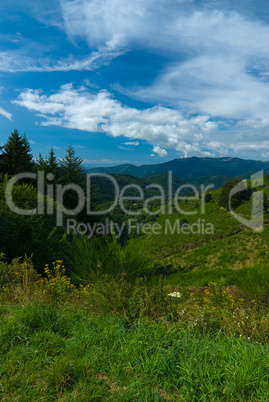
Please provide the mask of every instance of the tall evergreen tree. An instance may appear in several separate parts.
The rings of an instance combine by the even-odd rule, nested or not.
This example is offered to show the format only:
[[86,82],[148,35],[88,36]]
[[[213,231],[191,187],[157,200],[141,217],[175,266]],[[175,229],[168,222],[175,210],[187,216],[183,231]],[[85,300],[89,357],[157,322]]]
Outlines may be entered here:
[[55,181],[57,181],[59,177],[59,169],[57,157],[56,157],[53,149],[51,146],[50,150],[49,155],[46,161],[47,162],[48,172],[53,174],[54,175]]
[[86,172],[83,163],[82,159],[75,155],[74,148],[70,144],[67,149],[67,153],[64,159],[60,163],[60,182],[64,185],[73,183],[83,187],[85,186],[85,180]]
[[[82,159],[75,155],[74,148],[70,145],[67,149],[67,153],[64,159],[60,163],[60,182],[62,185],[75,184],[81,186],[85,191],[85,186],[86,172],[83,163]],[[72,190],[65,193],[64,200],[63,199],[65,208],[73,209],[77,206],[78,200],[77,193]]]
[[0,165],[1,163],[1,171],[8,174],[13,175],[23,172],[27,172],[32,171],[34,166],[33,159],[31,152],[31,148],[29,143],[25,135],[20,136],[16,128],[9,137],[7,142],[4,146],[4,150],[1,156]]
[[41,170],[45,172],[46,175],[48,168],[48,164],[46,158],[45,160],[40,152],[39,155],[37,159],[36,160],[35,165],[35,169],[36,171]]

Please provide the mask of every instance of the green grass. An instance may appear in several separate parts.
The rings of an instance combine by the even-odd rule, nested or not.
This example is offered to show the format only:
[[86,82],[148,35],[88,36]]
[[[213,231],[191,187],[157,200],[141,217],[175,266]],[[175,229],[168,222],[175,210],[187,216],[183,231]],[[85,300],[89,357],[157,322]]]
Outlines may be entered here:
[[143,319],[136,321],[131,327],[127,327],[124,318],[107,317],[109,318],[91,317],[85,312],[74,312],[66,308],[54,307],[38,304],[24,306],[2,312],[0,338],[1,364],[0,371],[1,383],[0,392],[1,400],[24,401],[44,400],[89,401],[111,400],[116,401],[140,401],[195,400],[199,401],[256,400],[264,401],[269,399],[268,381],[269,377],[269,346],[251,342],[246,339],[238,339],[221,334],[202,334],[188,330],[179,330],[176,324],[169,326],[154,322],[148,322]]
[[239,269],[245,267],[252,267],[258,263],[265,264],[269,264],[269,252],[267,247],[269,239],[269,226],[266,226],[263,233],[255,233],[247,229],[235,235],[229,236],[209,242],[199,247],[182,251],[162,259],[163,265],[169,265],[170,264],[176,268],[178,267],[185,268],[191,267],[197,270],[220,270],[224,268],[231,269]]
[[[268,249],[269,235],[269,213],[264,214],[265,224],[263,233],[256,233],[240,224],[228,211],[218,206],[218,198],[221,190],[212,191],[213,199],[206,204],[206,213],[203,217],[199,211],[200,207],[198,204],[198,214],[187,217],[190,225],[201,217],[207,222],[213,222],[216,232],[212,235],[202,234],[198,235],[194,234],[162,234],[149,237],[142,236],[132,241],[138,247],[146,238],[148,242],[148,252],[155,259],[159,269],[155,270],[157,274],[162,273],[167,284],[178,286],[204,286],[213,281],[219,281],[228,285],[239,283],[237,278],[245,274],[246,270],[258,266],[269,267],[269,253]],[[172,224],[178,219],[184,219],[177,213],[170,215],[161,216],[155,221],[164,225],[165,219],[170,219]],[[237,208],[236,212],[248,218],[251,206],[249,201]],[[269,180],[265,178],[265,193],[269,196]],[[188,210],[192,208],[191,204],[181,202],[182,208]],[[158,277],[152,280],[158,281]],[[241,280],[240,286],[244,286]]]
[[132,280],[139,276],[149,274],[152,264],[146,254],[146,244],[135,247],[128,245],[124,247],[120,245],[115,237],[97,237],[90,239],[82,235],[80,236],[74,236],[72,240],[68,245],[68,250],[66,258],[70,273],[74,281],[78,283],[87,283],[103,275],[108,274],[114,276],[119,276],[124,273],[127,278]]
[[[169,220],[172,227],[177,219],[187,219],[190,225],[198,221],[198,219],[203,220],[205,225],[208,223],[214,224],[214,234],[208,234],[204,233],[198,234],[176,234],[166,233],[163,229],[159,235],[148,236],[144,235],[134,239],[130,242],[140,247],[147,238],[148,244],[148,251],[151,257],[167,265],[171,263],[175,265],[181,266],[181,261],[185,259],[189,261],[190,265],[194,265],[190,261],[192,257],[193,250],[197,250],[197,255],[203,253],[204,246],[209,248],[207,253],[211,259],[217,253],[224,252],[223,258],[221,257],[217,265],[222,265],[223,261],[225,266],[229,266],[230,260],[236,254],[234,246],[230,254],[229,247],[236,241],[237,252],[239,259],[247,255],[240,245],[241,241],[247,244],[251,237],[256,242],[257,240],[257,247],[263,246],[268,240],[269,211],[264,215],[265,225],[265,233],[255,235],[255,233],[242,226],[231,214],[231,213],[218,205],[218,200],[221,190],[219,189],[211,192],[213,198],[211,202],[205,203],[205,214],[201,214],[201,200],[196,206],[191,201],[186,203],[182,200],[179,204],[182,210],[187,212],[196,211],[195,215],[186,215],[175,212],[171,214],[160,215],[155,222],[160,224],[164,229],[166,221]],[[237,208],[235,212],[249,218],[249,214],[251,210],[251,199]],[[264,190],[269,199],[269,179],[265,178],[264,183],[265,185]],[[211,265],[210,261],[204,260],[203,264]],[[262,240],[259,245],[259,235]],[[212,245],[216,241],[216,246]],[[225,253],[225,246],[227,248]],[[172,262],[168,260],[171,258]],[[248,258],[243,262],[245,263]]]
[[[65,272],[61,261],[46,269],[47,278],[40,279],[30,261],[14,260],[11,265],[0,260],[0,400],[9,401],[188,401],[269,401],[269,313],[268,309],[269,291],[269,227],[267,222],[263,233],[256,233],[244,228],[225,210],[217,206],[218,190],[213,193],[213,200],[207,204],[207,219],[215,224],[215,235],[172,235],[140,236],[123,248],[114,240],[88,239],[82,236],[75,238],[69,248]],[[249,204],[240,206],[240,213],[248,213]],[[176,298],[167,295],[175,291],[180,292],[182,297]],[[190,224],[198,219],[200,214],[187,218]],[[156,221],[162,224],[168,216],[161,216]],[[190,210],[194,205],[182,203],[182,207]],[[78,287],[71,285],[67,272]],[[181,217],[175,213],[172,217],[172,222]]]
[[[48,270],[49,276],[40,280],[29,261],[23,262],[16,260],[9,265],[0,260],[0,279],[3,285],[0,291],[1,306],[0,311],[0,400],[7,401],[78,401],[205,401],[248,400],[263,401],[269,398],[268,382],[269,378],[269,323],[268,304],[264,296],[268,291],[267,272],[261,267],[252,272],[245,268],[244,277],[238,275],[239,271],[224,269],[220,272],[234,287],[226,287],[222,282],[209,284],[205,289],[194,285],[198,271],[182,271],[183,282],[179,286],[169,285],[158,277],[158,284],[154,279],[138,278],[133,281],[125,275],[103,274],[92,276],[90,286],[80,288],[71,287],[60,261],[54,265],[60,268]],[[171,291],[180,291],[181,297],[175,298],[168,295]],[[201,284],[207,278],[200,277]],[[212,276],[218,271],[211,270]],[[259,292],[263,283],[263,293]]]

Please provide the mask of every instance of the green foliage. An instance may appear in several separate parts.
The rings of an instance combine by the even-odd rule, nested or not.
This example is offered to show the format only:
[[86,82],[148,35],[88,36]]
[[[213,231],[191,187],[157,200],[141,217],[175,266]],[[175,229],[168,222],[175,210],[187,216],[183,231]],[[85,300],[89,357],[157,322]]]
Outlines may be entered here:
[[25,135],[20,136],[18,131],[15,129],[11,134],[8,139],[7,143],[4,145],[4,149],[0,161],[0,171],[5,174],[14,175],[23,172],[27,172],[32,171],[34,166],[31,152],[31,148],[27,139]]
[[151,264],[145,253],[145,248],[140,247],[139,249],[134,246],[128,246],[124,247],[119,244],[114,236],[95,237],[90,239],[87,236],[81,235],[79,236],[74,236],[72,240],[69,244],[69,250],[67,256],[68,266],[70,267],[72,276],[75,281],[83,283],[90,281],[105,274],[108,274],[116,277],[124,273],[127,279],[133,279],[139,276],[149,273]]
[[[227,182],[223,187],[220,194],[218,202],[220,206],[226,208],[228,211],[229,207],[229,199],[230,193],[235,186],[241,182],[239,179],[234,179],[232,180]],[[250,199],[252,193],[251,189],[247,188],[246,190],[242,191],[239,192],[232,196],[231,200],[231,204],[232,208],[236,208],[242,204],[244,202]]]
[[[40,215],[36,214],[30,215],[21,215],[10,209],[7,204],[5,198],[5,189],[9,178],[7,175],[4,180],[0,185],[0,252],[5,253],[8,260],[10,261],[15,258],[25,256],[33,258],[36,268],[42,271],[45,261],[49,262],[61,258],[64,246],[62,239],[64,233],[62,228],[55,228],[56,219],[55,215]],[[32,209],[37,207],[37,191],[32,185],[22,184],[16,184],[13,188],[13,200],[16,206],[23,209]],[[43,198],[45,205],[47,202],[47,197]],[[58,207],[54,202],[54,212]]]
[[211,193],[207,192],[205,195],[205,201],[206,203],[212,201],[213,199],[213,197]]

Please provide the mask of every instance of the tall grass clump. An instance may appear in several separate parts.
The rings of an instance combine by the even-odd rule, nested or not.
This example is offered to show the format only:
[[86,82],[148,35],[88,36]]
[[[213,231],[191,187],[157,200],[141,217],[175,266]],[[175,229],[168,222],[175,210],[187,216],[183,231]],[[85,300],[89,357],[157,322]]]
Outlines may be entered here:
[[3,300],[7,300],[10,302],[16,302],[23,303],[28,301],[30,296],[36,291],[34,284],[39,279],[39,275],[34,268],[32,261],[29,259],[23,259],[21,258],[13,259],[11,263],[7,263],[5,260],[5,255],[0,253],[0,302]]
[[258,265],[251,268],[243,269],[245,270],[240,270],[236,279],[239,286],[247,296],[251,299],[253,299],[257,302],[263,304],[268,304],[269,298],[269,267],[265,265]]
[[151,262],[145,251],[145,247],[133,245],[128,245],[124,247],[119,244],[115,236],[111,236],[95,237],[90,239],[83,235],[73,237],[69,244],[69,249],[66,258],[71,272],[72,280],[76,283],[87,283],[96,279],[105,274],[117,277],[123,274],[127,280],[132,280],[138,277],[147,275],[150,271]]

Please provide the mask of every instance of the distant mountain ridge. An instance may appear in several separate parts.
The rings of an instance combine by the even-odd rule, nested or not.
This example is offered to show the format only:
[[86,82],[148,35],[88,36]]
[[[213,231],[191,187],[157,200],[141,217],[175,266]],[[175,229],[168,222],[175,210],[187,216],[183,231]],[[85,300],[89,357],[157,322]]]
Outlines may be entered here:
[[189,158],[185,158],[175,159],[171,161],[157,164],[137,166],[130,164],[124,164],[111,167],[102,167],[92,168],[87,170],[88,173],[111,173],[116,174],[129,175],[144,178],[151,176],[156,175],[170,171],[179,178],[189,182],[200,178],[209,176],[214,177],[223,176],[221,182],[227,178],[226,180],[246,174],[264,170],[264,172],[269,172],[269,161],[264,161],[248,160],[230,157],[210,158],[191,157]]

